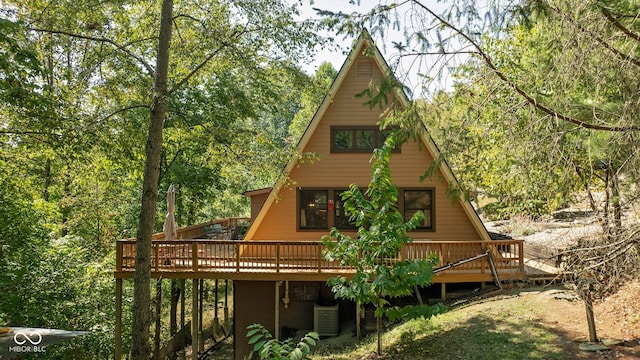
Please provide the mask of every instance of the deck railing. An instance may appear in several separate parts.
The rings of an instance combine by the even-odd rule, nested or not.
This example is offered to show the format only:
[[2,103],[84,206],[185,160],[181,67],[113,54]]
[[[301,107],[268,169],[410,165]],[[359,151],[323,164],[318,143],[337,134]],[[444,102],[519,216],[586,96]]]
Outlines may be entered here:
[[[354,269],[342,265],[338,262],[325,260],[322,255],[325,248],[321,241],[242,241],[195,239],[188,240],[152,240],[151,267],[154,272],[179,272],[270,273],[310,272],[321,273],[353,273]],[[434,253],[439,257],[439,267],[489,251],[495,263],[498,273],[506,271],[524,273],[523,248],[523,240],[506,240],[502,241],[415,241],[404,246],[396,258],[386,261],[395,261],[407,259],[420,259]],[[135,262],[136,244],[134,240],[119,240],[116,246],[116,272],[131,272],[135,270]],[[449,271],[480,273],[491,273],[487,259],[483,258],[459,266]]]

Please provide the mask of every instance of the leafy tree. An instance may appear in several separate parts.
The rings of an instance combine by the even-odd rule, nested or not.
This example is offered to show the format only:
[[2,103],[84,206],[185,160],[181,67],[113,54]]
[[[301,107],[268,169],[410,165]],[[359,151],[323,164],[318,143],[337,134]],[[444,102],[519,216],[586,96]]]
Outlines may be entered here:
[[254,353],[258,355],[259,359],[278,360],[299,360],[308,359],[311,352],[311,348],[314,347],[319,339],[319,335],[315,332],[307,333],[296,345],[292,339],[288,339],[281,341],[274,339],[270,333],[260,324],[252,324],[247,327],[248,331],[247,334],[249,345],[253,345],[253,349],[249,357],[250,359],[254,357]]
[[[231,3],[212,1],[164,3],[164,28],[161,23],[161,4],[109,2],[98,6],[86,2],[60,1],[53,3],[37,0],[6,2],[14,17],[19,18],[29,31],[25,44],[33,43],[44,70],[36,83],[45,85],[39,92],[49,101],[51,113],[46,117],[18,116],[2,124],[2,130],[13,137],[7,142],[16,148],[11,155],[27,148],[34,160],[26,172],[48,201],[59,208],[51,215],[59,224],[60,234],[73,233],[96,239],[103,247],[89,253],[97,255],[109,254],[110,241],[118,235],[116,229],[131,229],[138,221],[139,255],[148,260],[145,249],[150,242],[150,235],[161,222],[156,212],[158,185],[176,179],[182,181],[185,196],[200,201],[188,203],[185,221],[202,218],[212,208],[203,197],[213,198],[226,189],[220,186],[225,168],[236,166],[219,157],[213,163],[207,156],[219,156],[224,145],[231,149],[262,149],[246,145],[260,139],[273,140],[265,126],[260,138],[250,136],[259,126],[257,118],[283,110],[269,106],[282,92],[260,90],[262,80],[276,73],[268,69],[278,69],[285,75],[300,73],[293,63],[318,41],[309,23],[293,21],[297,8],[277,0]],[[133,357],[144,356],[148,333],[142,330],[148,323],[148,291],[145,287],[147,263],[140,259],[136,290],[136,344]],[[285,112],[273,125],[284,133],[292,116]],[[236,180],[236,187],[250,188],[248,181],[256,182],[255,178]],[[148,153],[138,146],[150,138]],[[251,153],[237,152],[237,158],[251,158]],[[105,196],[106,192],[119,188],[115,196]],[[212,138],[206,128],[215,129],[216,136]],[[264,161],[257,169],[270,169]],[[238,204],[224,214],[238,211]],[[96,211],[92,214],[84,210],[89,206]],[[161,140],[165,127],[167,143]],[[173,25],[178,35],[171,37]],[[140,215],[137,221],[132,214],[137,211]],[[172,58],[167,60],[170,43]],[[242,169],[234,173],[253,173]],[[134,206],[135,198],[144,199]],[[109,199],[118,199],[116,207]],[[146,171],[141,171],[146,158]],[[180,174],[198,175],[187,178]]]
[[336,277],[328,281],[336,297],[356,301],[358,305],[372,304],[375,308],[375,314],[377,325],[377,353],[382,354],[382,319],[385,314],[393,319],[414,316],[429,317],[443,310],[442,306],[419,306],[402,308],[389,308],[387,298],[410,295],[416,286],[427,286],[433,277],[432,267],[438,262],[436,254],[420,260],[398,260],[398,255],[404,245],[412,241],[408,233],[419,225],[424,218],[423,212],[416,212],[407,223],[398,209],[398,189],[393,185],[389,165],[392,150],[401,143],[398,132],[394,132],[387,139],[382,147],[373,151],[372,180],[363,194],[355,183],[342,195],[345,212],[358,228],[356,239],[344,234],[332,227],[330,234],[322,238],[324,244],[327,248],[323,256],[329,260],[338,260],[340,264],[356,268],[354,278]]
[[301,95],[301,109],[296,114],[289,128],[289,132],[292,142],[296,143],[301,138],[309,123],[313,117],[324,97],[328,92],[337,74],[337,72],[329,62],[323,62],[318,68],[316,72],[311,78],[311,83],[304,90]]

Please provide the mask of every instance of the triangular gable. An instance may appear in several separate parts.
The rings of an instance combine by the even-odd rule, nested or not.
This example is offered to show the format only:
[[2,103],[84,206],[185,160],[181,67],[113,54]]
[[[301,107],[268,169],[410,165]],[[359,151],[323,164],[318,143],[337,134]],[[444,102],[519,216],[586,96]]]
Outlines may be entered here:
[[[366,45],[371,51],[369,55],[386,76],[393,74],[389,66],[367,31],[363,30],[333,82],[330,89],[306,129],[297,146],[298,152],[303,152],[313,135],[321,120],[324,116],[338,90],[340,89],[347,75],[354,64],[356,59]],[[247,233],[244,239],[251,240],[267,214],[272,205],[277,199],[278,194],[289,177],[297,162],[296,158],[291,158],[284,170],[285,177],[274,186]],[[486,241],[491,240],[486,228],[470,203],[460,196],[458,200],[469,219],[479,235]],[[424,125],[421,135],[421,139],[427,150],[434,160],[440,159],[440,152]],[[457,184],[457,180],[446,162],[441,160],[439,170],[449,184]],[[404,108],[408,108],[411,102],[403,91],[398,90],[396,95]]]

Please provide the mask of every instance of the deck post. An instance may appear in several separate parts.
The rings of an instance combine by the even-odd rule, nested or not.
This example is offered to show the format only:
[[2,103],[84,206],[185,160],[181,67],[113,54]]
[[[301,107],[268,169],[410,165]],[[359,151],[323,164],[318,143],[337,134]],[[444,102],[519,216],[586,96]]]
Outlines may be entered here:
[[[180,303],[181,311],[180,309],[181,314],[180,315],[181,321],[180,332],[185,326],[185,308],[186,280],[182,279],[180,283],[180,297],[181,305]],[[181,360],[185,360],[185,351],[186,350],[182,349],[179,351],[178,358]]]
[[446,300],[446,284],[447,283],[443,282],[441,284],[441,298],[442,302],[445,302]]
[[228,298],[228,288],[229,280],[227,279],[225,279],[225,291],[224,310],[224,320],[225,328],[227,327],[229,318]]
[[116,243],[116,271],[122,271],[123,251],[123,246],[124,246],[123,242],[119,241],[117,242]]
[[236,268],[236,272],[239,273],[240,271],[240,242],[238,241],[236,242],[235,243],[236,250],[235,252]]
[[519,262],[520,272],[524,274],[525,273],[524,260],[524,242],[522,241],[520,241],[518,245],[519,251],[519,255],[518,253],[519,258]]
[[274,336],[275,340],[279,340],[280,338],[280,329],[279,302],[279,294],[280,296],[279,289],[279,285],[280,287],[279,281],[275,281],[275,296],[274,323],[275,323]]
[[204,344],[203,321],[203,315],[204,311],[203,307],[204,297],[204,279],[200,279],[199,290],[199,302],[198,331],[199,338],[198,343],[198,347],[199,351],[204,351]]
[[192,360],[198,360],[198,338],[199,316],[198,309],[199,311],[198,303],[199,293],[198,289],[199,281],[198,279],[192,279],[192,314],[191,325],[192,347]]
[[115,316],[115,324],[114,328],[115,342],[115,360],[120,360],[122,357],[122,278],[116,278],[116,293]]
[[317,263],[318,273],[321,273],[322,271],[322,254],[323,246],[320,244],[318,244],[317,249],[318,249],[317,256]]
[[185,308],[186,280],[182,279],[180,284],[181,290],[180,289],[181,297],[181,316],[180,314],[181,320],[181,324],[180,329],[184,328],[185,324]]
[[214,296],[215,300],[214,309],[214,322],[213,326],[214,338],[218,337],[221,331],[220,327],[220,323],[218,314],[219,310],[218,301],[219,303],[219,297],[218,293],[219,289],[218,279],[215,279],[215,287]]
[[362,317],[361,310],[361,306],[359,301],[357,301],[356,304],[356,335],[358,340],[362,339],[361,338],[361,315]]

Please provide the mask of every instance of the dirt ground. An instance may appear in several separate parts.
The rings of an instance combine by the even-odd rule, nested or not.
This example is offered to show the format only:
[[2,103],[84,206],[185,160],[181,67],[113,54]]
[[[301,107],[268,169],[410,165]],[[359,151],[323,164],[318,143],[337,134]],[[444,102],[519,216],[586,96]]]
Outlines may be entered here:
[[615,340],[616,345],[609,345],[610,350],[594,351],[581,350],[579,345],[588,343],[589,334],[586,319],[586,313],[583,301],[578,298],[573,291],[563,286],[536,287],[507,290],[502,294],[470,306],[472,311],[482,312],[484,308],[489,308],[517,306],[530,306],[531,315],[537,318],[545,328],[551,329],[559,336],[566,354],[574,354],[573,359],[640,359],[640,280],[636,280],[621,287],[617,293],[594,304],[594,313],[596,321],[596,328],[599,339],[607,343],[611,340]]
[[[619,345],[611,346],[612,350],[598,353],[579,351],[580,341],[571,341],[566,345],[575,349],[576,359],[640,359],[640,277],[622,285],[615,294],[596,302],[594,308],[597,334],[600,339],[615,339],[623,341]],[[525,219],[515,219],[505,222],[490,223],[488,227],[493,230],[525,240],[525,255],[529,246],[536,246],[545,248],[554,253],[572,244],[579,238],[601,231],[595,218],[586,211],[565,211],[563,216],[557,216],[545,222],[537,222]],[[548,311],[542,311],[542,320],[545,324],[567,335],[565,338],[577,340],[579,339],[588,340],[589,335],[586,320],[586,311],[583,302],[577,298],[572,299],[572,291],[554,296],[552,291],[544,291],[539,294],[531,293],[539,304],[545,304]],[[513,233],[513,229],[520,230],[527,229],[529,233]]]
[[536,296],[536,300],[548,310],[544,314],[542,321],[551,328],[555,328],[560,332],[567,334],[567,338],[575,340],[566,344],[575,350],[576,358],[581,359],[640,359],[640,280],[636,280],[622,286],[617,293],[594,304],[594,313],[596,321],[597,336],[602,340],[620,340],[619,344],[612,346],[610,351],[594,352],[587,352],[579,350],[580,341],[588,341],[588,332],[584,302],[571,296],[574,292],[558,293],[551,291],[543,292]]

